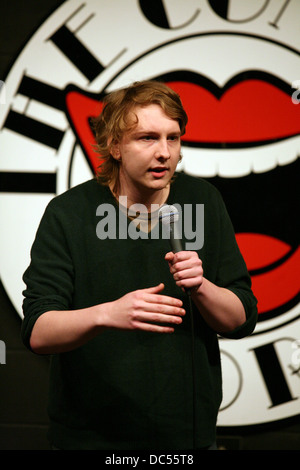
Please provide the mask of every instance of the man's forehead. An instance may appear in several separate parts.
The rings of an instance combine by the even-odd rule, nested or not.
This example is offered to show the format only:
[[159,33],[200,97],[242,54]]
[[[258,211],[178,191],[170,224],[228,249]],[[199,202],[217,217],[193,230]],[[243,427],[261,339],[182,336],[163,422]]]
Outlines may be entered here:
[[[155,127],[159,128],[163,120],[168,125],[175,131],[180,128],[178,121],[168,116],[161,106],[158,104],[149,104],[147,105],[135,105],[130,111],[127,118],[129,123],[135,126],[130,130],[135,130],[138,128],[151,127]],[[160,119],[160,122],[157,120]]]

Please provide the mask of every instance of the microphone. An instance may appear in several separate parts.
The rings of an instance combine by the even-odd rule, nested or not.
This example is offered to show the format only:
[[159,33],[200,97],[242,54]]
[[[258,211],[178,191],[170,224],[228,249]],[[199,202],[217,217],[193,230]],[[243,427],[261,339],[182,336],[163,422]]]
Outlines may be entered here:
[[[182,242],[181,237],[181,233],[178,226],[179,214],[178,210],[175,206],[171,205],[163,205],[159,210],[158,216],[160,221],[161,221],[163,226],[169,228],[169,240],[173,254],[183,250]],[[190,289],[184,288],[185,292],[190,296]]]
[[172,251],[176,253],[183,250],[181,238],[181,234],[178,226],[179,214],[178,210],[175,206],[171,205],[165,205],[160,208],[159,213],[159,219],[165,227],[168,227],[169,229],[170,238],[169,239]]

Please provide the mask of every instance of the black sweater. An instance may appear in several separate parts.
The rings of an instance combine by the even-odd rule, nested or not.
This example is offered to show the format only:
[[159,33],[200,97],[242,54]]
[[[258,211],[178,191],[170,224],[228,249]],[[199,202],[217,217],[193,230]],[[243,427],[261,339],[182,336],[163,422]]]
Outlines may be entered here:
[[[25,344],[30,348],[30,335],[36,319],[46,311],[79,309],[115,300],[131,291],[156,285],[163,281],[165,287],[164,294],[182,299],[187,312],[182,324],[178,326],[173,334],[157,334],[139,331],[107,330],[81,347],[69,352],[51,356],[49,405],[50,427],[50,440],[56,447],[64,449],[191,449],[193,445],[193,418],[190,311],[186,296],[175,284],[164,257],[170,249],[168,239],[151,237],[118,239],[119,229],[119,208],[109,189],[92,180],[77,186],[50,201],[41,222],[31,252],[31,264],[23,276],[27,287],[24,293],[22,336]],[[171,186],[168,203],[180,205],[184,210],[185,204],[204,204],[204,246],[197,252],[203,263],[204,276],[213,283],[231,290],[239,297],[245,308],[247,319],[245,324],[225,336],[237,339],[252,334],[257,319],[256,300],[251,291],[249,275],[236,243],[233,229],[220,194],[210,183],[179,173]],[[197,399],[197,447],[202,448],[214,442],[217,414],[222,398],[221,369],[217,333],[211,330],[194,306],[195,328],[195,352]],[[103,203],[115,208],[117,228],[115,238],[100,239],[96,229],[101,218],[97,209]],[[126,224],[132,223],[126,216]]]

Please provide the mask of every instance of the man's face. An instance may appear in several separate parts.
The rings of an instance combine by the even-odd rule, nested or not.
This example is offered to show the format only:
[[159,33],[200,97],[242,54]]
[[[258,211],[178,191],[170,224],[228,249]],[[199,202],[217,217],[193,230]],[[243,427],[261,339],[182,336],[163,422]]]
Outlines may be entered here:
[[117,144],[113,153],[114,158],[120,159],[120,174],[119,172],[121,191],[121,195],[135,194],[147,197],[150,193],[164,189],[170,181],[174,173],[180,157],[181,142],[180,141],[180,130],[179,123],[175,120],[171,119],[167,116],[159,105],[154,104],[144,107],[136,106],[132,112],[138,117],[138,123],[133,129],[124,134],[120,142]]

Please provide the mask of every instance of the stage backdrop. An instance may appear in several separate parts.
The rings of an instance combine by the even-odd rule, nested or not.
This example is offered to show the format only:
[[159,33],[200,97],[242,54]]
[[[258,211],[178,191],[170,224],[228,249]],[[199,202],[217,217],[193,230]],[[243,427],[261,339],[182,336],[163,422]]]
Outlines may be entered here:
[[277,421],[298,415],[300,407],[300,333],[299,278],[299,174],[300,89],[299,32],[300,2],[296,0],[217,1],[213,0],[112,0],[67,0],[43,23],[21,51],[5,81],[1,81],[0,142],[0,204],[1,230],[0,235],[1,281],[17,313],[22,317],[22,275],[29,262],[30,250],[38,224],[47,203],[56,195],[92,177],[98,162],[92,150],[93,137],[88,119],[99,113],[105,93],[141,79],[161,79],[179,93],[189,116],[187,131],[182,141],[183,159],[178,170],[210,180],[222,193],[234,225],[237,239],[252,278],[254,292],[258,299],[259,319],[255,333],[239,342],[220,339],[224,380],[224,396],[218,423],[221,427],[246,426]]

